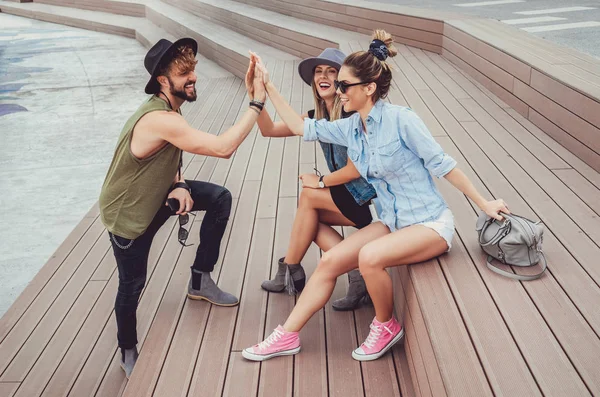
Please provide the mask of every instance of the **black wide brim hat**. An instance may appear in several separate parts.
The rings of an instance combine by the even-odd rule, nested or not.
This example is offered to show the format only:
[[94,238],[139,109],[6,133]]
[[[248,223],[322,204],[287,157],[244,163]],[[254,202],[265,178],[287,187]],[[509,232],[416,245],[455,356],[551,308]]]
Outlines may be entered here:
[[181,46],[189,46],[193,51],[195,57],[197,53],[198,45],[194,39],[190,38],[182,38],[173,43],[166,39],[160,39],[148,52],[145,58],[144,63],[146,70],[150,73],[151,77],[145,88],[145,92],[148,94],[155,94],[159,91],[160,85],[157,80],[157,75],[161,65],[163,65],[171,60],[174,55],[174,50]]
[[346,56],[341,50],[334,48],[326,48],[319,56],[305,59],[298,64],[298,71],[303,81],[308,85],[312,85],[315,68],[319,65],[327,65],[335,68],[339,71],[346,57]]

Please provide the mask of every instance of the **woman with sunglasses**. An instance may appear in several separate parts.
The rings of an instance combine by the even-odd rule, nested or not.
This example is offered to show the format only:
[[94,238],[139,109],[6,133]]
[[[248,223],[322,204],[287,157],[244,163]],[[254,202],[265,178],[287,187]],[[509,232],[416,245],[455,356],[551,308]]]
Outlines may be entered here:
[[[369,206],[376,191],[358,172],[352,163],[348,161],[346,146],[327,143],[320,143],[330,172],[328,175],[305,174],[300,176],[304,188],[301,193],[288,249],[285,257],[279,259],[278,270],[273,279],[262,282],[262,288],[271,292],[282,292],[286,289],[291,295],[301,291],[305,284],[305,273],[300,263],[313,241],[325,252],[344,239],[331,226],[353,226],[360,229],[373,222]],[[314,119],[326,119],[332,121],[352,115],[343,111],[341,103],[334,87],[334,83],[346,54],[337,49],[327,48],[318,57],[305,59],[298,65],[298,71],[303,81],[312,87],[315,108],[302,116]],[[366,285],[357,268],[348,273],[349,281],[348,295],[333,302],[332,307],[336,310],[353,310],[367,295]],[[294,135],[284,122],[280,121],[274,123],[267,111],[263,109],[257,122],[263,137],[288,137]],[[250,72],[245,80],[250,98],[252,98],[253,76]]]
[[368,51],[355,52],[345,59],[335,84],[345,111],[357,111],[351,117],[330,122],[323,120],[302,119],[285,101],[271,82],[262,62],[258,59],[255,75],[263,78],[268,94],[281,117],[295,135],[303,135],[306,141],[318,140],[348,146],[348,154],[362,176],[375,187],[378,196],[374,200],[380,220],[356,232],[325,253],[309,281],[287,321],[262,342],[243,351],[243,356],[248,359],[259,361],[282,355],[291,355],[300,352],[299,332],[313,314],[322,308],[332,294],[337,277],[359,266],[375,308],[376,315],[371,324],[369,336],[352,354],[354,359],[364,361],[377,359],[387,352],[404,335],[404,329],[393,316],[393,300],[392,281],[385,268],[396,266],[420,263],[439,256],[450,249],[454,233],[453,215],[433,181],[432,176],[443,177],[468,197],[488,215],[501,220],[500,212],[509,212],[503,200],[487,201],[475,188],[463,172],[456,168],[456,161],[444,152],[418,116],[408,108],[394,105],[382,100],[387,96],[392,79],[391,69],[385,61],[387,57],[396,55],[391,35],[378,29]]

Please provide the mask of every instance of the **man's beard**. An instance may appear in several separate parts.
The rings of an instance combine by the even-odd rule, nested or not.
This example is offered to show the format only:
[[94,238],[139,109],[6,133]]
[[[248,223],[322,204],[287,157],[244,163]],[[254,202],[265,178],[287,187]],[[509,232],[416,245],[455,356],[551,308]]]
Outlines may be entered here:
[[169,77],[167,77],[169,82],[169,88],[172,95],[179,98],[189,102],[194,102],[197,98],[197,94],[195,86],[192,94],[187,94],[185,87],[189,82],[186,82],[183,87],[183,89],[176,89],[173,83]]

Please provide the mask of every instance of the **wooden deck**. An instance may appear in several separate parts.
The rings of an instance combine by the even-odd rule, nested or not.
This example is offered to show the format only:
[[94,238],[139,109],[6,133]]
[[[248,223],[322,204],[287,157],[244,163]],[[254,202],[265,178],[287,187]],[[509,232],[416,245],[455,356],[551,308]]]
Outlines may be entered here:
[[[399,44],[400,55],[393,59],[395,78],[389,101],[413,108],[424,120],[435,137],[486,197],[505,198],[512,212],[543,221],[546,226],[544,246],[549,264],[547,273],[539,280],[524,283],[505,279],[488,270],[474,230],[477,213],[473,204],[443,179],[438,186],[454,212],[457,232],[451,253],[425,263],[393,269],[396,311],[406,327],[405,342],[376,362],[358,363],[349,354],[367,335],[374,310],[366,306],[349,313],[334,312],[329,305],[312,318],[301,334],[303,349],[300,355],[256,363],[243,360],[240,350],[259,341],[288,316],[295,298],[261,291],[260,283],[276,270],[276,260],[285,254],[300,188],[297,175],[327,168],[319,146],[297,138],[267,139],[255,129],[230,160],[185,155],[185,177],[226,185],[234,195],[233,211],[214,276],[222,288],[241,297],[240,307],[222,308],[185,298],[190,265],[195,253],[202,213],[192,223],[191,247],[182,248],[177,241],[176,217],[170,220],[157,234],[150,254],[148,280],[138,308],[139,361],[129,383],[119,366],[113,308],[118,278],[110,244],[95,207],[82,220],[0,321],[0,397],[87,396],[345,396],[573,396],[600,395],[600,265],[600,173],[589,165],[595,158],[575,155],[530,121],[534,109],[513,108],[491,93],[505,76],[497,73],[497,83],[482,85],[473,78],[493,67],[480,64],[451,42],[443,55]],[[246,108],[244,83],[236,76],[198,80],[198,102],[184,106],[183,113],[194,127],[217,134],[231,126]],[[298,112],[312,108],[311,93],[297,75],[297,59],[269,61],[272,79]],[[321,254],[314,245],[302,263],[311,274]],[[350,41],[339,44],[347,52],[364,48],[369,42]],[[333,299],[345,295],[346,277],[340,277]],[[592,126],[597,115],[585,106],[587,121]],[[464,38],[452,31],[457,43],[467,44]],[[552,113],[547,111],[542,123],[550,123]]]

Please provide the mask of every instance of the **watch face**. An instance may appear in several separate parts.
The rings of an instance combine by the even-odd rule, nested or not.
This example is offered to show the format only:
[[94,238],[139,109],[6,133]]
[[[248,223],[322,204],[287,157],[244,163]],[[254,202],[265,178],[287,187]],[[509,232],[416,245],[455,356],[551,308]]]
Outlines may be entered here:
[[320,188],[324,188],[324,182],[323,181],[319,181],[319,186]]

